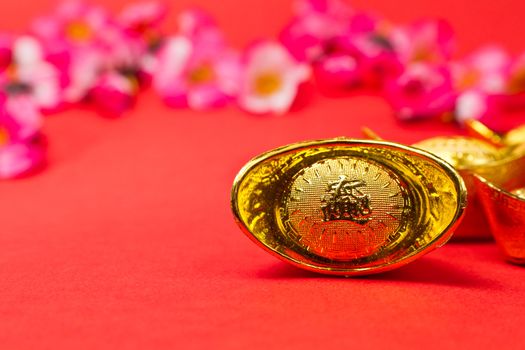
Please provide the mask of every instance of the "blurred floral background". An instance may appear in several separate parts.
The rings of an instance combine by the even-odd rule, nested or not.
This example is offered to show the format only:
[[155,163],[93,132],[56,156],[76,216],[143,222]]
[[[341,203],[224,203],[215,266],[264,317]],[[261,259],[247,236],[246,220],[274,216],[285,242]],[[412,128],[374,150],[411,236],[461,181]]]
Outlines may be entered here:
[[[405,122],[425,120],[462,125],[466,120],[476,119],[496,130],[504,131],[519,121],[521,112],[525,107],[525,55],[514,48],[488,42],[467,50],[461,49],[452,24],[440,18],[424,18],[408,21],[389,18],[378,12],[364,11],[343,0],[297,0],[290,4],[290,13],[279,13],[283,23],[278,27],[265,30],[263,21],[247,21],[241,25],[258,27],[260,37],[246,38],[229,34],[216,19],[212,11],[189,5],[174,9],[162,2],[152,1],[123,4],[120,8],[107,8],[94,2],[70,1],[50,6],[49,13],[34,13],[34,20],[25,27],[7,28],[0,37],[0,178],[12,178],[30,173],[45,161],[46,141],[41,129],[47,115],[70,108],[92,108],[102,117],[119,118],[131,109],[144,89],[153,89],[168,107],[207,110],[234,105],[249,114],[267,117],[284,114],[298,108],[308,108],[309,97],[313,89],[329,96],[343,97],[350,92],[363,91],[381,96],[389,103],[396,118]],[[242,33],[242,28],[234,28],[235,32]]]

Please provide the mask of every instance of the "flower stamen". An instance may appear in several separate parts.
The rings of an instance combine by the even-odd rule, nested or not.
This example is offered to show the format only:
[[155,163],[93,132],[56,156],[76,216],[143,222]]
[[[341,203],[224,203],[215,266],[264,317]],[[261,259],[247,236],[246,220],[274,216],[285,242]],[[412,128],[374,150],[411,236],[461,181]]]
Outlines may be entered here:
[[198,85],[210,82],[215,79],[215,74],[213,68],[210,64],[206,63],[199,66],[194,69],[190,70],[188,77],[190,84],[194,85]]
[[78,42],[85,42],[91,39],[93,34],[90,26],[86,22],[82,21],[73,21],[67,25],[66,29],[66,33],[67,37],[73,41]]
[[257,76],[254,83],[254,89],[256,93],[260,95],[265,96],[271,95],[275,93],[281,88],[282,84],[282,79],[280,75],[271,71],[270,73],[264,73]]
[[8,131],[3,127],[0,127],[0,147],[7,145],[9,143],[10,139]]

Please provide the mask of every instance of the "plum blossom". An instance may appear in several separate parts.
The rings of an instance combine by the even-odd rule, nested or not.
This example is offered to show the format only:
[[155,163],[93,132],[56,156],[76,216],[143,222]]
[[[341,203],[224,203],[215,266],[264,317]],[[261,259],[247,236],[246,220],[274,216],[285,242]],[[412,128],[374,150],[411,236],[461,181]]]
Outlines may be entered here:
[[29,100],[27,96],[19,96],[7,99],[5,94],[0,94],[0,179],[4,179],[16,177],[26,173],[42,163],[44,155],[40,132],[41,122],[40,113],[34,108],[34,104]]
[[118,17],[118,24],[131,36],[145,37],[152,35],[156,37],[159,25],[167,14],[167,8],[163,3],[156,1],[146,1],[144,2],[138,2],[129,5],[122,10]]
[[390,42],[404,68],[398,76],[391,79],[386,83],[385,94],[400,119],[407,120],[421,118],[443,117],[453,112],[456,95],[450,70],[447,63],[453,53],[454,43],[453,29],[444,21],[438,20],[421,20],[408,25],[394,28],[390,34]]
[[393,47],[390,36],[391,26],[383,20],[364,13],[357,13],[352,16],[344,33],[337,37],[332,39],[324,55],[318,58],[313,64],[315,77],[321,88],[336,89],[364,86],[377,88],[382,86],[385,80],[400,73],[402,66]]
[[69,1],[59,6],[54,14],[37,19],[33,25],[33,32],[43,43],[46,49],[46,58],[60,70],[64,87],[64,98],[66,102],[77,102],[83,99],[91,88],[96,84],[99,73],[109,59],[104,50],[104,35],[112,32],[109,15],[100,7],[92,6],[80,1]]
[[512,112],[522,110],[525,106],[525,53],[522,53],[512,61],[509,67],[507,77],[506,75],[505,89],[506,95],[500,99],[500,103],[502,110]]
[[506,92],[509,73],[511,65],[511,58],[504,50],[498,47],[485,47],[473,53],[461,61],[451,63],[451,67],[453,75],[454,86],[458,94],[456,103],[455,114],[456,120],[462,123],[469,119],[475,119],[479,120],[483,119],[485,123],[490,123],[488,119],[495,115],[500,113],[502,97]]
[[188,106],[195,109],[202,109],[222,106],[232,100],[237,93],[240,70],[240,59],[239,54],[227,46],[219,30],[204,13],[197,11],[183,12],[180,18],[181,34],[168,38],[158,53],[157,60],[157,67],[153,79],[153,84],[155,88],[169,105],[176,107],[183,107]]
[[81,1],[68,1],[61,4],[52,15],[44,16],[37,19],[34,23],[33,28],[38,35],[44,40],[48,42],[52,42],[60,46],[73,46],[75,47],[90,46],[99,40],[101,35],[106,28],[110,21],[108,13],[102,7],[89,5]]
[[455,44],[453,29],[445,20],[421,20],[404,26],[399,26],[393,29],[391,35],[392,43],[402,62],[406,64],[414,62],[424,62],[436,64],[442,64],[451,58],[453,53]]
[[138,83],[132,78],[115,71],[108,71],[99,78],[96,84],[91,90],[89,96],[90,100],[97,106],[102,114],[111,117],[116,117],[120,116],[134,105],[136,95],[138,88]]
[[[162,44],[163,36],[161,28],[161,24],[167,13],[167,9],[165,5],[160,2],[154,1],[147,1],[128,5],[122,10],[117,18],[117,27],[119,31],[120,37],[112,41],[113,50],[120,61],[124,59],[128,60],[127,67],[134,66],[137,72],[139,80],[149,80],[155,68],[156,63],[156,53]],[[121,43],[119,49],[115,51],[115,43]]]
[[354,11],[341,0],[300,0],[296,2],[295,11],[296,15],[292,20],[282,31],[280,35],[280,40],[288,49],[295,58],[302,61],[312,61],[323,55],[331,40],[342,35],[346,32],[352,15]]
[[455,98],[451,75],[447,67],[425,63],[413,63],[405,68],[405,71],[396,78],[389,81],[386,86],[385,93],[387,98],[401,120],[408,120],[422,118],[442,117],[444,115],[453,111]]
[[26,124],[33,125],[41,120],[41,110],[54,110],[61,102],[61,92],[58,73],[54,66],[43,60],[41,46],[35,38],[28,36],[9,39],[11,44],[10,49],[6,54],[7,65],[0,73],[0,93],[2,97],[2,107],[14,119],[31,122],[19,124],[24,128]]
[[58,73],[54,67],[43,59],[42,49],[39,42],[35,38],[28,36],[13,38],[2,38],[1,42],[9,43],[9,46],[3,46],[3,59],[4,65],[0,73],[0,179],[11,178],[24,174],[43,162],[43,149],[40,132],[42,121],[41,110],[50,110],[55,108],[61,103],[61,94]]
[[30,36],[23,36],[15,39],[12,44],[12,50],[11,64],[5,74],[0,76],[0,80],[3,84],[9,98],[14,95],[26,95],[35,104],[36,108],[46,110],[52,110],[57,108],[62,101],[62,93],[60,85],[59,74],[58,70],[51,64],[44,60],[41,44],[34,38]]
[[510,66],[509,71],[506,88],[507,92],[511,94],[520,94],[525,92],[525,53],[523,53],[514,60]]
[[255,114],[274,113],[281,114],[289,110],[297,95],[299,86],[309,78],[310,74],[309,66],[295,60],[293,56],[288,52],[286,48],[277,42],[267,41],[257,43],[247,50],[244,65],[241,83],[241,88],[238,98],[238,103],[244,109]]

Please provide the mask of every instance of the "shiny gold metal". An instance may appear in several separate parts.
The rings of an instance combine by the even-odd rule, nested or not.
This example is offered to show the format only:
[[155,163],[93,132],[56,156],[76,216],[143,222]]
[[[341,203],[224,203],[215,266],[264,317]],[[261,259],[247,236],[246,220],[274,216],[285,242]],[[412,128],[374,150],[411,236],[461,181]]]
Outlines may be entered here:
[[431,152],[443,158],[457,169],[465,181],[468,190],[469,204],[462,224],[457,230],[454,236],[455,239],[486,239],[492,236],[488,224],[482,210],[481,202],[477,197],[477,185],[473,178],[474,174],[480,175],[497,186],[508,187],[513,187],[515,182],[522,176],[525,163],[525,145],[500,148],[481,140],[470,137],[460,136],[438,137],[425,140],[412,145]]
[[510,192],[520,198],[525,199],[525,187],[523,188],[521,188],[513,190]]
[[459,170],[471,169],[475,169],[479,167],[483,167],[502,158],[502,154],[500,150],[488,143],[471,137],[457,136],[448,136],[446,137],[436,137],[423,140],[414,144],[413,147],[424,149],[437,155],[444,159]]
[[247,163],[236,177],[232,190],[231,204],[234,215],[243,232],[259,246],[281,259],[302,268],[322,273],[344,275],[358,275],[376,273],[399,267],[444,244],[460,221],[466,204],[466,187],[460,176],[450,165],[430,153],[410,147],[390,142],[339,139],[301,142],[266,152]]
[[505,146],[504,137],[486,126],[486,125],[477,120],[472,119],[465,121],[465,126],[469,134],[473,136],[481,139],[492,144],[497,147],[501,147]]
[[468,132],[473,136],[489,142],[498,147],[514,146],[525,143],[525,125],[513,129],[506,133],[502,135],[492,130],[485,125],[479,121],[475,120],[468,120],[465,124]]
[[504,256],[510,262],[518,264],[525,264],[525,175],[519,178],[521,188],[513,189],[498,186],[483,177],[476,175],[474,178],[477,184],[479,197],[483,205],[485,213],[494,237]]
[[373,140],[374,140],[380,141],[385,140],[379,136],[376,132],[371,129],[367,127],[363,127],[361,130],[361,131],[365,138]]
[[[452,165],[461,175],[465,181],[468,191],[468,200],[469,204],[461,224],[455,231],[453,240],[490,239],[491,235],[488,224],[482,215],[480,216],[482,209],[480,202],[476,199],[476,189],[473,183],[472,176],[475,170],[502,158],[502,151],[493,145],[481,140],[472,137],[454,136],[447,137],[435,137],[421,141],[413,145],[413,146],[430,152],[442,158]],[[365,137],[381,141],[381,137],[376,133],[368,128],[363,128],[362,131]]]
[[505,134],[504,139],[505,144],[508,145],[514,145],[521,144],[525,143],[525,125],[521,126],[511,130]]

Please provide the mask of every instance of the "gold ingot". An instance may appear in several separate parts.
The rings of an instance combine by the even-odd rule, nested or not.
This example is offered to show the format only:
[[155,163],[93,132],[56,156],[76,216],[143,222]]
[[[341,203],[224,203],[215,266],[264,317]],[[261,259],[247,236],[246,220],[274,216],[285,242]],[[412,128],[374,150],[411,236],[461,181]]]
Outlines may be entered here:
[[[430,152],[445,160],[455,168],[461,175],[465,181],[468,193],[468,199],[469,205],[466,209],[466,212],[461,224],[455,231],[453,238],[455,240],[490,239],[491,235],[488,223],[483,214],[483,210],[480,202],[477,198],[473,177],[473,173],[481,173],[490,178],[495,178],[500,182],[504,181],[507,177],[506,173],[500,171],[498,167],[502,165],[502,159],[506,158],[504,151],[490,143],[471,137],[455,136],[435,137],[423,140],[412,145],[413,146]],[[363,128],[362,131],[366,137],[377,140],[381,140],[380,136],[368,128]]]
[[488,164],[497,164],[503,157],[501,150],[486,142],[471,137],[457,136],[451,136],[447,137],[437,137],[424,140],[412,145],[430,152],[442,158],[451,164],[461,175],[465,181],[468,193],[468,199],[469,205],[467,209],[462,223],[456,230],[453,238],[457,240],[474,239],[491,239],[491,234],[488,223],[485,218],[481,204],[477,197],[477,189],[472,176],[476,173],[482,173],[486,175],[490,174],[490,178],[503,175],[498,169]]
[[477,184],[479,197],[483,205],[493,235],[500,249],[507,261],[518,264],[525,264],[525,176],[520,177],[520,188],[508,188],[500,187],[480,176],[475,175],[475,180]]
[[468,132],[472,135],[486,141],[491,143],[496,146],[500,147],[504,147],[520,145],[525,143],[525,125],[513,129],[506,133],[502,135],[492,130],[485,125],[481,122],[476,120],[468,120],[465,124]]
[[466,205],[466,188],[461,176],[447,163],[430,153],[397,143],[339,138],[328,140],[300,142],[267,152],[248,162],[237,175],[232,190],[231,204],[234,215],[243,232],[264,250],[285,261],[305,269],[328,274],[359,275],[381,272],[399,267],[446,243],[460,221]]
[[413,145],[431,152],[445,159],[457,169],[465,181],[468,190],[469,204],[462,225],[458,228],[454,237],[460,239],[483,239],[492,237],[489,226],[482,209],[481,202],[478,196],[478,182],[474,180],[473,175],[479,175],[486,179],[496,186],[503,188],[518,188],[524,175],[525,163],[525,144],[511,146],[502,148],[498,148],[484,141],[470,137],[456,136],[454,137],[438,137],[422,141]]
[[525,142],[525,125],[519,127],[512,130],[505,134],[504,139],[504,143],[507,145],[513,145],[524,144]]

